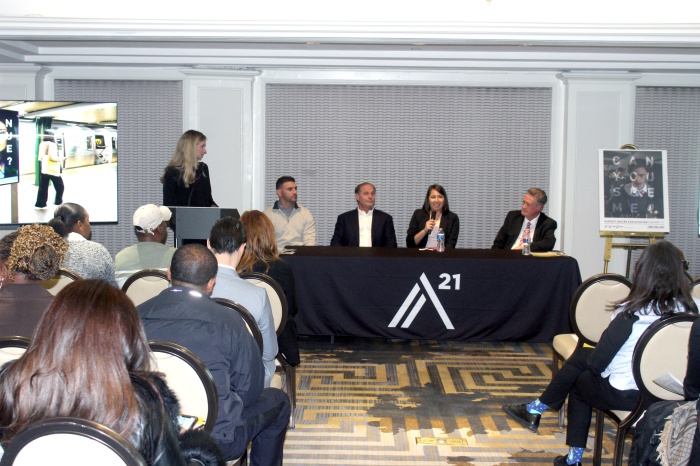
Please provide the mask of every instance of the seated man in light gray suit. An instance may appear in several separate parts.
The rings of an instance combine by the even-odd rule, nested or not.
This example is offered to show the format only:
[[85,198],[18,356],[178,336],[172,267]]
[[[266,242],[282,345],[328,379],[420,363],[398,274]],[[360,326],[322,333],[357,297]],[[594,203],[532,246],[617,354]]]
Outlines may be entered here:
[[247,239],[244,225],[238,220],[231,217],[224,217],[217,221],[212,228],[207,243],[208,248],[214,253],[218,263],[218,269],[215,285],[211,296],[225,298],[236,302],[244,306],[254,317],[262,334],[263,340],[263,352],[262,357],[265,368],[264,386],[268,388],[275,371],[275,358],[278,352],[278,344],[271,307],[266,291],[240,278],[236,270],[238,264],[244,251]]

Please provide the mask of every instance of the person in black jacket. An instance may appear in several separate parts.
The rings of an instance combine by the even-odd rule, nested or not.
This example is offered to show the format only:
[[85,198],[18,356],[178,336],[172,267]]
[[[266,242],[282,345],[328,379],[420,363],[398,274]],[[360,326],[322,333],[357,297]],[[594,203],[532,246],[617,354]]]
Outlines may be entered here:
[[554,247],[556,240],[554,233],[557,227],[557,222],[541,212],[548,200],[545,192],[538,188],[530,188],[524,196],[521,211],[515,210],[509,212],[493,243],[491,249],[522,249],[522,239],[525,235],[531,239],[531,251],[536,252],[551,251]]
[[373,184],[366,182],[356,185],[355,194],[358,208],[338,215],[330,246],[379,247],[397,247],[394,225],[392,215],[375,208],[376,190]]
[[566,442],[570,447],[568,456],[559,456],[554,461],[555,465],[580,465],[588,434],[593,408],[631,411],[635,408],[640,395],[632,374],[632,356],[635,345],[646,328],[662,316],[680,312],[698,312],[698,308],[690,293],[690,283],[685,275],[683,253],[668,241],[660,241],[644,249],[635,268],[634,280],[629,295],[615,304],[610,325],[602,335],[595,348],[579,347],[566,362],[540,397],[528,404],[502,406],[506,415],[533,432],[537,432],[542,412],[549,408],[559,410],[569,395],[567,433]]
[[180,137],[175,151],[160,180],[163,185],[163,206],[203,207],[218,207],[213,199],[208,166],[201,160],[207,152],[205,135],[195,130],[188,130]]
[[428,187],[423,207],[414,212],[409,224],[406,240],[406,247],[435,248],[438,229],[442,228],[445,234],[445,248],[455,248],[458,240],[459,230],[459,218],[455,213],[450,211],[446,190],[440,184],[435,184]]
[[[23,356],[2,368],[0,390],[0,423],[3,445],[8,445],[14,437],[32,423],[43,419],[65,416],[87,419],[111,428],[134,445],[149,465],[160,466],[185,465],[187,460],[183,455],[178,441],[176,417],[178,409],[177,400],[162,379],[150,371],[149,348],[139,316],[130,299],[121,291],[101,280],[77,280],[59,292],[39,323],[28,349]],[[189,445],[197,444],[210,446],[204,456],[190,456],[210,465],[223,464],[223,459],[212,439],[204,432],[187,434]],[[206,460],[213,452],[215,459]]]

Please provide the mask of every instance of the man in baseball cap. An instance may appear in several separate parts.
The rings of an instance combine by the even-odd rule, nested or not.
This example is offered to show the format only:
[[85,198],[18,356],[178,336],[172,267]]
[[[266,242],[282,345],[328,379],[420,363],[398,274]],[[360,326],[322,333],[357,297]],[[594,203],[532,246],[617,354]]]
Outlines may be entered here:
[[135,211],[133,218],[134,230],[138,240],[137,244],[128,247],[119,252],[115,258],[115,274],[118,285],[122,286],[129,276],[143,269],[157,269],[166,271],[171,261],[176,248],[164,245],[168,235],[166,222],[170,220],[172,213],[167,207],[148,204],[140,207]]

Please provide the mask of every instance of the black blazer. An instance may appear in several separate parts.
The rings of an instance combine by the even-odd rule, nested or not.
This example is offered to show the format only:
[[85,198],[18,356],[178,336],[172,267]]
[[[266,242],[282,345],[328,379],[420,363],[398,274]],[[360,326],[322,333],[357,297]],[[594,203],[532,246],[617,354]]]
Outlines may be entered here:
[[[354,209],[338,216],[330,246],[359,246],[359,230],[358,209]],[[377,209],[374,209],[371,228],[372,244],[373,247],[397,247],[397,244],[392,216]]]
[[163,183],[163,206],[206,207],[218,206],[213,200],[208,167],[205,163],[200,162],[195,174],[195,181],[186,188],[182,179],[180,170],[174,167],[166,167]]
[[[429,218],[429,213],[422,209],[419,209],[414,212],[410,221],[407,233],[406,242],[407,247],[412,248],[422,248],[426,246],[428,238],[427,233],[417,245],[414,239],[415,235],[424,228]],[[443,212],[439,227],[445,231],[445,242],[446,248],[455,248],[458,240],[459,230],[459,221],[458,217],[453,211]]]
[[[525,218],[518,209],[509,212],[493,243],[491,249],[511,249],[515,242],[518,238]],[[554,233],[557,227],[556,221],[550,218],[543,213],[540,214],[531,246],[531,251],[551,251],[556,241]]]

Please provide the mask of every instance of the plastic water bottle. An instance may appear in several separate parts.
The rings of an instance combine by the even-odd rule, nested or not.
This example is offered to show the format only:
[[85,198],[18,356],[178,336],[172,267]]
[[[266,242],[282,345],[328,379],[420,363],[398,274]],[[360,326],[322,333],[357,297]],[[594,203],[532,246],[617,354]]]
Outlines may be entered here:
[[445,234],[443,229],[439,228],[437,235],[437,251],[440,252],[444,252],[445,248]]
[[527,237],[523,238],[522,250],[522,254],[525,255],[531,255],[531,239]]

